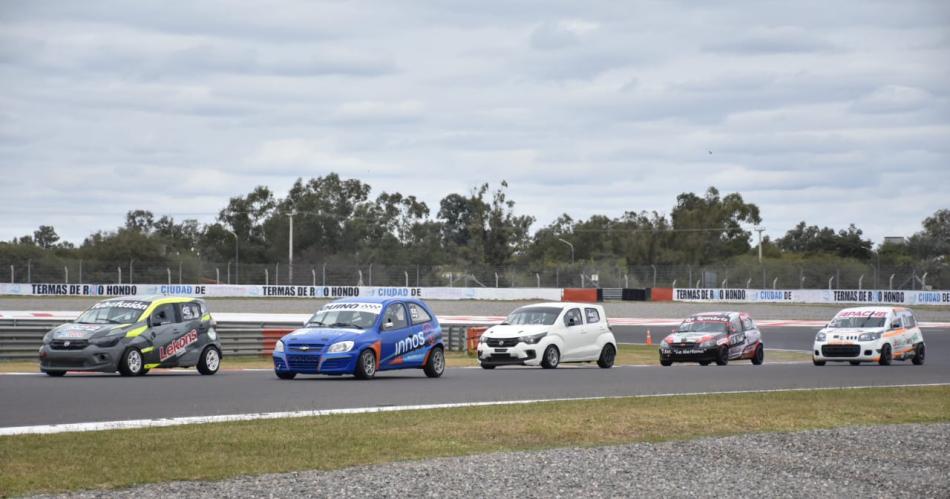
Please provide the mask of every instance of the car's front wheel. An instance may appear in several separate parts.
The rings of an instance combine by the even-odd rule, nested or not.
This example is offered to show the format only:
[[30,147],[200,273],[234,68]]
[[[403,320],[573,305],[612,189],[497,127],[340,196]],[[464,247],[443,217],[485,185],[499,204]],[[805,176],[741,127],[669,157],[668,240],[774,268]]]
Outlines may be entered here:
[[220,352],[213,346],[208,346],[202,353],[197,368],[200,374],[205,375],[212,375],[216,373],[220,366],[220,358],[221,360]]
[[377,369],[376,358],[374,351],[366,348],[359,356],[354,374],[359,379],[370,379],[374,377]]
[[849,363],[853,366],[857,366],[861,364],[861,362],[859,361],[849,361]]
[[885,343],[882,347],[881,352],[879,359],[879,365],[883,366],[887,366],[891,364],[892,358],[892,353],[890,345]]
[[667,360],[661,359],[660,362],[661,365],[667,367],[671,366],[673,364],[672,360]]
[[560,358],[560,354],[558,348],[554,345],[549,345],[545,350],[542,359],[541,366],[546,369],[553,369],[558,367]]
[[445,356],[441,347],[434,347],[430,353],[428,361],[423,370],[427,377],[432,378],[438,378],[444,373],[445,365]]
[[923,343],[919,343],[915,348],[915,353],[912,362],[915,365],[923,365],[925,361],[925,346]]
[[728,364],[729,360],[729,349],[724,347],[719,350],[716,360],[716,364],[720,366],[724,366]]
[[276,376],[280,379],[285,380],[290,380],[294,379],[297,373],[296,372],[276,371],[275,372]]
[[813,365],[818,366],[824,366],[826,365],[826,361],[813,358]]
[[613,345],[608,343],[604,346],[598,359],[597,364],[600,368],[611,368],[614,364],[616,355],[616,351]]
[[481,368],[488,370],[495,369],[496,366],[482,363],[481,365],[480,363]]
[[139,376],[145,374],[145,372],[142,354],[137,348],[132,347],[125,350],[119,363],[119,371],[122,376]]
[[65,375],[67,371],[44,371],[48,376],[55,377],[61,377]]

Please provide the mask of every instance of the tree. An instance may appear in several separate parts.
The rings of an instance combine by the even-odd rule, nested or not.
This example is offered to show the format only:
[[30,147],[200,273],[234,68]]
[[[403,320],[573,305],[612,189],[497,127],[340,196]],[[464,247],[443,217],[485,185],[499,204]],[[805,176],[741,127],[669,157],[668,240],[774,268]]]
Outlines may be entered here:
[[709,187],[704,197],[701,198],[692,193],[682,193],[677,198],[677,203],[671,213],[673,230],[678,232],[672,244],[684,257],[685,263],[702,264],[727,258],[745,253],[750,249],[749,240],[751,232],[743,229],[742,224],[761,224],[758,207],[754,204],[745,203],[741,195],[736,192],[721,198],[716,187]]
[[793,228],[786,232],[785,236],[776,241],[779,248],[784,252],[805,254],[806,255],[829,254],[866,260],[870,258],[872,245],[871,241],[862,238],[863,232],[852,223],[846,230],[841,230],[836,233],[832,228],[814,226],[808,226],[803,220]]
[[48,249],[53,248],[58,240],[60,239],[52,226],[42,225],[33,233],[33,240],[36,245],[44,249]]

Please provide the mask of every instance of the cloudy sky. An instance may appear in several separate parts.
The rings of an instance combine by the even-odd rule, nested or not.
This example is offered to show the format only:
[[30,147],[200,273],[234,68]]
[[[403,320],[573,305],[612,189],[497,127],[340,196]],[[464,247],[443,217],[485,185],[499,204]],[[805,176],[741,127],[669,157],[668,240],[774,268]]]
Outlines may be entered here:
[[565,211],[576,218],[635,210],[669,211],[677,194],[714,185],[724,192],[738,191],[761,207],[767,232],[776,237],[799,221],[842,228],[854,222],[877,242],[885,235],[911,235],[924,217],[950,205],[950,5],[947,1],[767,1],[731,2],[503,0],[463,1],[71,1],[6,1],[0,4],[0,240],[31,233],[40,224],[53,225],[64,238],[78,243],[93,230],[116,228],[132,208],[209,222],[228,199],[263,183],[283,195],[294,180],[335,172],[371,183],[375,195],[384,190],[415,194],[435,208],[444,195],[507,179],[518,212],[536,215],[538,229]]

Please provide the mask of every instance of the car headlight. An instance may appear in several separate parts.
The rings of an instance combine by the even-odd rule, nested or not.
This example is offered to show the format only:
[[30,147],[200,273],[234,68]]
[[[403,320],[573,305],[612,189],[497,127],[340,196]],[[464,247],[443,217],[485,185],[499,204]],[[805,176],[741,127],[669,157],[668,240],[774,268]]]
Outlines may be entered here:
[[278,340],[275,345],[274,352],[284,352],[285,348],[284,344],[283,344],[282,340]]
[[822,332],[818,332],[816,336],[816,341],[821,342],[825,341],[826,339],[826,333]]
[[668,350],[671,348],[669,343],[668,343],[665,341],[661,341],[659,347],[662,350]]
[[115,346],[124,336],[124,334],[117,334],[94,339],[92,341],[93,344],[99,347],[106,348]]
[[881,335],[881,333],[864,333],[859,336],[859,341],[874,341],[880,339]]
[[716,340],[708,340],[701,343],[700,342],[699,348],[704,349],[712,348],[716,346]]
[[52,338],[52,331],[46,333],[41,341],[45,344],[50,342]]
[[351,350],[354,345],[354,341],[344,341],[333,344],[329,347],[328,353],[336,353],[347,352]]
[[479,339],[479,343],[487,343],[488,338],[487,334],[482,334]]
[[522,337],[520,341],[526,344],[536,344],[543,338],[547,335],[547,332],[543,332],[538,334]]

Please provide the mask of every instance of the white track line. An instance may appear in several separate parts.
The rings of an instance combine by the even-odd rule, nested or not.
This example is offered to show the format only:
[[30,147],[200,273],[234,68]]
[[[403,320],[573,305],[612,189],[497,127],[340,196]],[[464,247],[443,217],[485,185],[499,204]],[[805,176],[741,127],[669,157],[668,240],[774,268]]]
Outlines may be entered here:
[[77,423],[13,427],[0,427],[0,436],[5,436],[131,429],[153,428],[185,425],[293,418],[398,412],[475,407],[523,405],[552,402],[587,401],[612,400],[630,398],[686,397],[693,396],[795,392],[817,391],[948,386],[950,383],[933,383],[931,384],[909,384],[775,389],[679,393],[544,399],[432,404],[298,411],[186,417],[99,422]]

